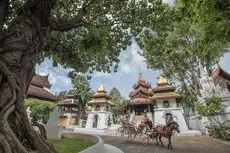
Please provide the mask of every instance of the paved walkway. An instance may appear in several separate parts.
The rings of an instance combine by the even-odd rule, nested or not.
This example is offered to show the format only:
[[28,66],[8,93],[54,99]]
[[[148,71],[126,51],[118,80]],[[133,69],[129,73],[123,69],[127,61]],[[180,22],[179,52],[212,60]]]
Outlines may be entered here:
[[[120,143],[118,138],[113,136],[101,136],[105,143],[108,144],[115,146],[119,148],[126,153],[173,153],[171,152],[180,153],[230,153],[230,145],[225,144],[221,142],[213,140],[212,138],[206,136],[188,137],[176,137],[172,138],[173,151],[166,148],[156,146],[155,140],[150,142],[150,144],[145,146],[141,144],[138,140],[134,140],[136,141],[132,143],[123,143],[125,144]],[[166,139],[162,139],[165,145],[166,143],[167,145],[167,141]]]

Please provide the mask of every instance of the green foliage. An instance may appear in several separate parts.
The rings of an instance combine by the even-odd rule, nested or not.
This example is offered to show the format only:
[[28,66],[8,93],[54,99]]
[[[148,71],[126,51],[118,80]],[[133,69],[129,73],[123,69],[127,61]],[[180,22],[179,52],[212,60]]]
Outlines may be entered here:
[[135,36],[143,51],[141,54],[146,58],[148,67],[155,70],[162,70],[165,76],[180,83],[184,93],[189,94],[193,102],[194,96],[200,95],[200,87],[199,83],[200,73],[199,69],[197,68],[198,64],[202,64],[209,72],[214,64],[216,64],[224,53],[228,51],[230,39],[230,22],[229,18],[230,2],[215,0],[206,1],[208,0],[188,0],[190,1],[178,0],[173,8],[164,4],[156,3],[154,12],[148,16],[149,20],[143,22],[141,27],[146,27],[140,32],[134,32]]
[[197,103],[196,106],[196,110],[197,110],[199,115],[206,117],[212,117],[223,112],[222,108],[221,107],[221,103],[224,101],[219,97],[213,96],[211,97],[205,98],[204,103],[202,104]]
[[69,77],[71,78],[72,84],[74,88],[75,89],[77,90],[77,94],[80,95],[83,101],[87,102],[91,100],[93,93],[93,92],[90,86],[90,83],[86,76],[82,75],[79,75],[75,73],[70,73]]
[[76,153],[81,151],[93,145],[94,143],[89,139],[83,139],[77,138],[71,139],[65,138],[61,140],[50,140],[50,142],[54,147],[57,151],[58,149],[58,153]]
[[111,109],[112,112],[114,117],[117,117],[121,115],[124,115],[125,109],[126,105],[125,107],[124,100],[126,99],[122,97],[118,89],[114,87],[110,90],[110,92],[109,93],[112,98],[111,100],[114,105]]
[[[75,72],[92,73],[95,71],[111,72],[111,70],[117,71],[120,51],[125,49],[128,44],[129,46],[131,42],[130,40],[131,36],[129,33],[130,28],[143,29],[138,23],[142,23],[143,20],[148,19],[148,14],[152,13],[154,6],[156,2],[154,1],[149,2],[150,3],[154,3],[154,5],[148,5],[149,1],[121,0],[98,1],[94,0],[58,0],[54,2],[55,4],[51,15],[58,19],[58,21],[69,21],[73,19],[83,7],[86,13],[83,17],[84,23],[83,25],[64,31],[56,31],[51,28],[51,40],[47,42],[48,46],[46,46],[42,55],[41,61],[46,57],[52,58],[55,67],[58,63],[62,65],[66,68],[73,68]],[[16,0],[14,1],[10,1],[10,7],[5,28],[9,27],[11,21],[17,17],[19,11],[27,1]]]
[[230,140],[230,121],[228,120],[222,123],[219,120],[218,115],[221,115],[223,112],[223,108],[221,107],[221,103],[224,101],[219,97],[214,96],[206,98],[205,99],[203,104],[201,104],[195,103],[196,109],[197,111],[200,116],[200,118],[203,117],[207,117],[209,121],[208,125],[205,127],[207,128],[210,135],[214,137],[221,138],[226,140]]
[[73,72],[69,74],[69,78],[70,77],[74,88],[77,92],[78,97],[79,95],[78,108],[79,110],[77,116],[77,123],[80,118],[85,119],[86,119],[86,108],[87,102],[89,102],[91,100],[92,96],[94,93],[91,88],[90,85],[90,83],[86,76],[82,75],[77,75],[79,74]]
[[78,1],[70,0],[58,0],[55,8],[52,13],[59,19],[70,19],[74,17],[83,4],[86,4],[91,2],[93,3],[86,8],[86,14],[84,17],[85,25],[65,32],[59,32],[57,31],[53,32],[54,38],[52,42],[55,46],[55,52],[46,54],[54,60],[54,65],[59,63],[65,67],[72,68],[77,72],[89,73],[93,73],[95,71],[111,72],[112,68],[116,72],[118,67],[119,57],[121,50],[125,49],[127,45],[131,43],[130,39],[131,37],[128,32],[128,30],[131,26],[137,22],[146,18],[145,13],[149,11],[148,9],[143,9],[147,2],[143,2],[134,4],[133,1],[126,1],[115,0],[105,1],[83,0],[76,0]]
[[52,102],[43,100],[41,100],[33,98],[28,98],[30,99],[26,99],[25,105],[27,106],[25,107],[30,107],[31,112],[30,117],[32,118],[31,122],[34,123],[36,123],[40,121],[45,124],[45,122],[46,124],[49,118],[50,112],[52,112],[56,106],[56,104]]
[[230,140],[230,121],[228,120],[223,123],[211,122],[210,122],[208,126],[207,127],[208,131],[210,135],[211,136],[219,138],[226,140]]

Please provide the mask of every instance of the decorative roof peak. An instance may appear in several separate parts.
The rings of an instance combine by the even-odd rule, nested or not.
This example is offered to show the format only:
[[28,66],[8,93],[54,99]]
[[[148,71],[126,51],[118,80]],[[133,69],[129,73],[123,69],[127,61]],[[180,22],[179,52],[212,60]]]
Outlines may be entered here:
[[164,75],[160,75],[158,78],[158,82],[157,83],[159,84],[163,84],[168,83],[167,79],[162,76]]
[[145,80],[142,74],[142,71],[140,65],[139,68],[139,74],[138,81],[146,82],[145,81]]
[[139,75],[142,75],[142,70],[140,65],[139,68]]
[[106,92],[105,88],[103,83],[101,83],[97,91],[100,92]]

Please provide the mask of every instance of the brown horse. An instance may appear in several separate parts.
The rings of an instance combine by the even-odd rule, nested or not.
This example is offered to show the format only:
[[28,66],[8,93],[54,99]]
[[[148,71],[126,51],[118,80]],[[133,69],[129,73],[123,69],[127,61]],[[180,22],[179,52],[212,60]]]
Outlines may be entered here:
[[169,142],[168,146],[168,150],[169,148],[173,149],[172,146],[171,142],[171,138],[173,134],[174,131],[178,131],[176,132],[180,133],[179,126],[174,120],[173,122],[171,122],[164,126],[160,125],[158,125],[154,128],[154,132],[156,137],[157,147],[158,145],[158,138],[159,138],[161,145],[164,146],[161,140],[161,137],[165,137],[167,138]]

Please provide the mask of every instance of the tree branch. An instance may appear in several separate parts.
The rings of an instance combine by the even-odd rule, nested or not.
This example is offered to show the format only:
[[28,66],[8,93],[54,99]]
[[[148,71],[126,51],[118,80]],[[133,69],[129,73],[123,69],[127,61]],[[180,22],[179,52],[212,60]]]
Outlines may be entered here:
[[67,31],[84,25],[86,23],[83,21],[83,17],[84,17],[86,13],[86,9],[85,8],[81,8],[83,9],[80,9],[78,13],[75,17],[68,21],[60,19],[57,19],[54,17],[51,18],[51,25],[53,30],[58,31]]
[[41,1],[39,0],[30,0],[26,2],[25,6],[30,9],[34,9],[32,8],[34,7]]
[[9,7],[9,0],[0,0],[0,33],[2,33],[2,29],[4,25],[7,15]]

